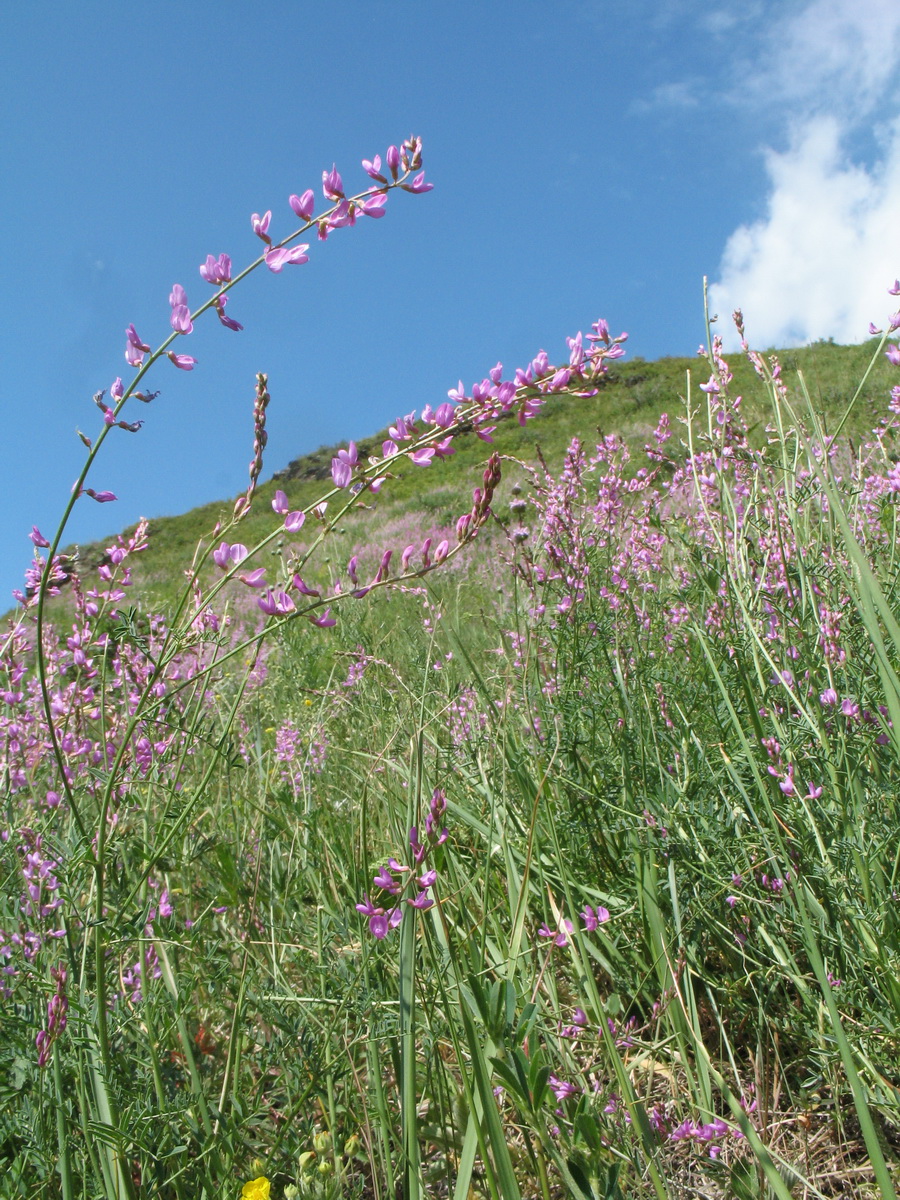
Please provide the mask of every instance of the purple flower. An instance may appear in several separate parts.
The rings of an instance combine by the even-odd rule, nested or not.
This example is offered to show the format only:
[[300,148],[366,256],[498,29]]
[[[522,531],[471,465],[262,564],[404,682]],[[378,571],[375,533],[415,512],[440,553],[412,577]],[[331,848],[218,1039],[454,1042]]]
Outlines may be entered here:
[[422,466],[429,466],[435,454],[435,447],[426,447],[409,453],[408,457],[415,465]]
[[302,511],[292,511],[285,516],[284,527],[287,532],[294,533],[298,532],[302,527],[305,521],[305,513]]
[[117,377],[111,386],[110,391],[110,398],[117,403],[121,400],[124,394],[124,386],[121,377]]
[[381,911],[370,916],[369,921],[369,929],[373,936],[380,940],[387,936],[389,928],[387,917]]
[[395,895],[400,891],[400,884],[393,877],[387,867],[381,866],[374,877],[374,884],[382,890]]
[[141,341],[136,332],[133,324],[127,327],[126,331],[127,343],[125,353],[126,360],[131,366],[138,367],[143,363],[143,353],[150,353],[150,347]]
[[36,525],[32,527],[32,531],[29,536],[30,539],[35,546],[41,548],[49,548],[50,543],[42,534]]
[[414,899],[407,899],[407,904],[421,911],[425,911],[434,905],[434,900],[430,898],[425,890],[421,890]]
[[309,244],[300,244],[291,248],[286,247],[270,250],[265,254],[266,265],[274,273],[280,273],[285,265],[300,265],[309,261],[309,256],[305,253],[309,248]]
[[188,355],[177,354],[169,350],[166,355],[172,363],[180,369],[187,371],[192,371],[197,362],[196,359]]
[[387,200],[387,196],[381,192],[370,196],[363,200],[359,206],[363,214],[373,218],[379,218],[385,215],[385,207]]
[[282,490],[276,490],[272,503],[272,509],[276,514],[283,515],[289,511],[289,507],[286,495]]
[[223,253],[216,260],[212,255],[208,255],[205,264],[201,264],[199,271],[202,278],[212,285],[217,287],[231,280],[231,274],[232,264],[231,259],[228,255]]
[[900,365],[900,347],[890,342],[885,352],[885,355],[893,365]]
[[561,1102],[570,1097],[579,1093],[580,1089],[576,1085],[560,1079],[553,1074],[550,1074],[547,1081],[557,1100]]
[[239,578],[241,582],[250,587],[257,588],[267,587],[265,576],[265,568],[260,567],[249,573],[240,575]]
[[538,930],[538,934],[543,937],[552,938],[555,945],[562,947],[568,945],[568,938],[571,934],[573,930],[572,922],[566,919],[562,918],[558,921],[557,930],[551,930],[545,922]]
[[384,913],[384,909],[373,905],[366,893],[363,903],[359,903],[355,906],[357,911],[369,918],[369,929],[373,936],[380,940],[384,938],[388,931],[388,922]]
[[329,230],[355,225],[356,219],[356,208],[345,199],[340,202],[335,210],[328,219],[327,224]]
[[270,589],[257,600],[258,607],[267,615],[287,615],[296,608],[293,601],[285,592],[280,590],[276,591]]
[[370,177],[379,182],[387,184],[387,180],[381,172],[382,161],[380,156],[376,155],[373,161],[366,160],[362,160],[362,164],[363,168]]
[[429,182],[425,182],[424,175],[424,171],[420,171],[414,178],[411,184],[405,184],[401,185],[404,189],[414,194],[420,194],[433,190],[434,184]]
[[96,491],[90,488],[85,488],[82,493],[87,495],[99,503],[105,503],[117,500],[117,496],[110,491]]
[[193,328],[189,310],[186,306],[181,305],[173,308],[170,320],[171,326],[175,331],[186,335],[192,332]]
[[330,612],[330,608],[326,608],[320,617],[316,617],[310,616],[311,623],[321,628],[330,627],[336,625],[336,618],[331,617]]
[[338,458],[333,458],[331,472],[334,483],[339,488],[345,488],[350,484],[353,472],[351,466],[347,463],[342,461]]
[[305,221],[309,221],[313,215],[315,200],[312,189],[308,189],[300,196],[293,194],[289,197],[289,202],[290,206],[296,215]]
[[600,924],[604,923],[610,919],[610,915],[607,909],[601,905],[594,910],[587,904],[580,914],[585,924],[585,932],[593,932]]
[[244,327],[234,319],[226,315],[225,310],[227,299],[226,295],[221,295],[216,299],[215,304],[217,315],[221,323],[226,327],[234,331],[241,331]]
[[323,185],[323,192],[326,198],[335,201],[340,200],[344,197],[342,179],[334,164],[330,172],[323,171],[322,177]]
[[400,164],[400,152],[397,146],[391,144],[386,153],[386,163],[391,172],[393,179],[397,180]]
[[268,231],[271,219],[271,211],[267,211],[261,218],[258,213],[253,213],[251,217],[251,225],[254,233],[267,244],[271,245],[271,239],[268,235]]
[[318,597],[322,594],[318,590],[310,588],[303,580],[298,573],[293,576],[293,586],[303,595],[311,597]]

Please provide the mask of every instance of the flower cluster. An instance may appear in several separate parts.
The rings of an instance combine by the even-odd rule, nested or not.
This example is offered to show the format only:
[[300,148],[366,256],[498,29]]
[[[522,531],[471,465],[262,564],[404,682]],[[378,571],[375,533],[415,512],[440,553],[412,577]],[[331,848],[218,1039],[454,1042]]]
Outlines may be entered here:
[[56,986],[55,991],[47,1005],[47,1028],[39,1031],[35,1039],[38,1056],[37,1062],[39,1067],[44,1068],[49,1064],[54,1043],[66,1027],[69,1007],[66,991],[67,971],[63,963],[51,969],[51,974]]
[[409,844],[413,866],[402,865],[393,857],[374,875],[374,883],[377,890],[374,901],[366,894],[362,903],[356,905],[357,911],[367,918],[369,931],[378,940],[384,939],[390,930],[399,926],[402,919],[401,901],[407,891],[415,890],[415,896],[406,896],[405,901],[408,906],[424,912],[436,903],[429,893],[437,878],[437,870],[432,867],[423,871],[426,861],[435,849],[446,841],[449,833],[442,823],[448,805],[443,789],[435,788],[426,817],[423,837],[420,841],[418,827],[412,826],[409,832]]

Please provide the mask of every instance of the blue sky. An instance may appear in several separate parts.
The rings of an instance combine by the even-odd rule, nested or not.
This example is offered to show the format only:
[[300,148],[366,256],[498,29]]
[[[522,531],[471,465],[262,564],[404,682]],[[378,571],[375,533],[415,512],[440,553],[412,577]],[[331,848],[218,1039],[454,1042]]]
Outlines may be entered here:
[[316,446],[371,433],[405,411],[441,401],[460,376],[470,385],[500,358],[510,369],[545,348],[561,355],[565,337],[602,316],[629,334],[631,355],[691,354],[703,336],[702,277],[708,274],[722,320],[740,302],[757,345],[797,343],[823,336],[856,341],[890,310],[884,289],[900,272],[900,14],[894,0],[774,0],[713,7],[693,0],[553,0],[345,3],[328,10],[278,0],[259,8],[230,0],[125,5],[88,0],[79,5],[38,3],[5,13],[0,68],[3,140],[0,373],[8,500],[0,516],[0,589],[17,586],[29,558],[32,523],[50,533],[84,457],[75,427],[92,435],[100,420],[90,396],[126,372],[124,329],[130,322],[154,346],[168,333],[170,287],[181,282],[194,306],[210,294],[197,269],[208,253],[228,252],[238,266],[258,255],[249,215],[271,208],[279,236],[291,228],[287,196],[320,185],[322,171],[336,162],[349,188],[367,184],[359,164],[414,131],[424,139],[424,163],[435,190],[424,196],[391,195],[387,215],[313,244],[309,264],[256,275],[232,293],[228,309],[246,328],[233,334],[208,315],[179,348],[200,360],[190,375],[161,362],[147,382],[161,391],[138,435],[114,432],[90,482],[120,496],[115,504],[78,503],[66,540],[101,538],[130,524],[236,494],[246,484],[255,371],[268,371],[272,397],[265,476]]

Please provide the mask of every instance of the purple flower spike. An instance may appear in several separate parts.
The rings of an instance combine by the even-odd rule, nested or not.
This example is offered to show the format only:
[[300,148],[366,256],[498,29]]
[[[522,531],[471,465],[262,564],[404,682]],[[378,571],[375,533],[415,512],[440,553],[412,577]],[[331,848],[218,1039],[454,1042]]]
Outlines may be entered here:
[[284,247],[268,251],[265,255],[266,266],[274,273],[280,273],[285,265],[300,265],[308,262],[309,258],[306,252],[309,248],[309,244],[300,244],[293,247]]
[[323,192],[326,198],[335,201],[341,200],[344,196],[342,179],[334,164],[330,172],[323,172],[322,178],[323,182]]
[[312,217],[314,211],[315,199],[312,189],[307,189],[301,196],[291,195],[289,199],[290,206],[296,215],[305,221],[309,221]]
[[271,219],[271,211],[267,211],[261,218],[258,213],[253,213],[251,217],[251,225],[254,233],[267,244],[271,245],[271,239],[268,235],[268,231]]
[[294,533],[299,532],[305,521],[305,513],[302,511],[294,511],[287,514],[285,518],[284,525],[285,530],[290,533]]

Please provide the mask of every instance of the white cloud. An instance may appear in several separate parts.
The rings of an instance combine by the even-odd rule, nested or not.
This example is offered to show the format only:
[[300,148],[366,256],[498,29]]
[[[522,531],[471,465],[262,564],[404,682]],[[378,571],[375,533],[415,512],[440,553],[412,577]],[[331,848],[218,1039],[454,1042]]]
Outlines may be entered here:
[[777,104],[800,105],[807,115],[827,111],[844,113],[850,121],[864,116],[882,99],[900,64],[900,8],[895,0],[812,0],[779,21],[772,22],[767,39],[768,45],[753,69],[753,76],[758,82],[758,96],[777,97]]
[[[723,323],[734,307],[742,308],[754,344],[798,344],[824,336],[854,342],[866,336],[870,319],[880,323],[889,309],[885,289],[900,273],[900,172],[900,7],[895,0],[810,0],[770,26],[758,64],[742,73],[746,102],[772,115],[780,105],[787,150],[765,150],[770,189],[764,218],[735,230],[726,243],[717,281],[710,289],[711,302]],[[875,135],[879,146],[868,162],[853,162],[848,146],[858,134]]]
[[722,258],[719,281],[710,288],[711,309],[719,314],[723,334],[733,308],[743,309],[750,339],[756,345],[800,344],[826,336],[849,343],[865,338],[870,319],[880,324],[893,306],[885,290],[900,273],[900,122],[894,127],[880,162],[871,171],[848,161],[843,148],[839,121],[821,116],[807,121],[787,152],[766,154],[771,191],[764,219],[738,228],[729,238]]
[[647,95],[635,100],[631,105],[629,111],[637,116],[661,110],[665,113],[696,107],[699,102],[695,93],[694,83],[685,81],[676,81],[655,86]]

